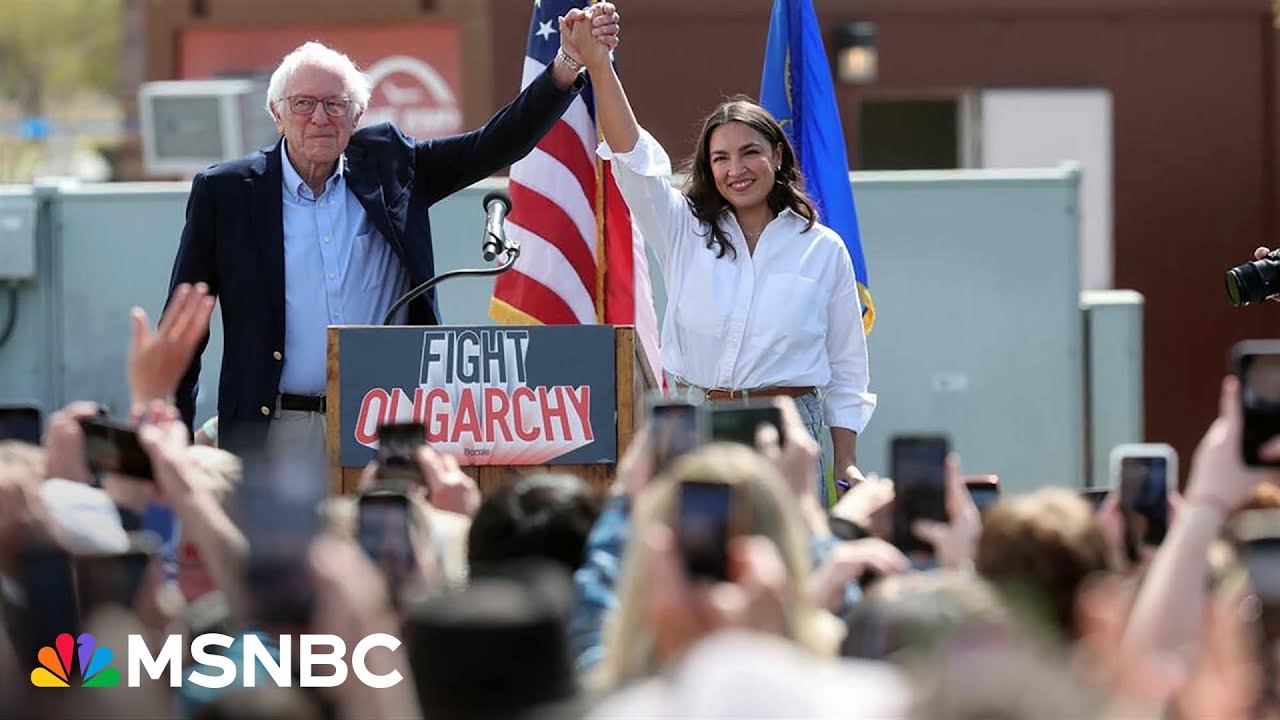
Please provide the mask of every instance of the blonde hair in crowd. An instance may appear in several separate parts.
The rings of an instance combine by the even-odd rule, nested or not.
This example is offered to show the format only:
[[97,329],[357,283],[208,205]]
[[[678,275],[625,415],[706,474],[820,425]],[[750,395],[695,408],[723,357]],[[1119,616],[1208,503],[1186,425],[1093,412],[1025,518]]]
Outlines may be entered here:
[[722,482],[737,486],[737,497],[747,502],[745,534],[767,537],[775,544],[787,569],[788,585],[784,602],[786,637],[825,656],[833,653],[836,637],[829,637],[821,619],[824,615],[810,603],[806,591],[811,562],[799,509],[784,482],[767,460],[747,447],[719,443],[705,447],[679,460],[667,476],[659,476],[638,499],[632,514],[632,534],[622,563],[617,612],[607,621],[605,641],[606,656],[596,676],[590,679],[601,689],[611,689],[655,674],[662,668],[654,649],[654,638],[646,614],[650,571],[648,557],[639,538],[656,522],[674,527],[677,521],[679,483],[687,481]]

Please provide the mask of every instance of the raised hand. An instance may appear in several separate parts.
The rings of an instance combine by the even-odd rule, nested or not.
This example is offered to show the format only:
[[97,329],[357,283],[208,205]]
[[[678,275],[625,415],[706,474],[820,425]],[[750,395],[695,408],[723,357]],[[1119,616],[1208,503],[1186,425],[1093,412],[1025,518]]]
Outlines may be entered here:
[[77,401],[56,412],[49,418],[43,442],[48,458],[47,475],[51,478],[61,478],[77,482],[88,483],[92,481],[92,474],[86,460],[85,437],[78,420],[97,416],[101,408],[95,403],[84,401]]
[[611,3],[599,3],[585,10],[576,8],[558,19],[562,50],[575,61],[589,68],[608,64],[610,61],[609,52],[618,45],[619,22],[620,16]]
[[427,486],[428,500],[433,507],[469,517],[475,516],[481,502],[481,494],[475,481],[463,471],[453,456],[439,453],[427,445],[422,445],[416,451],[415,458],[422,471]]
[[620,14],[612,3],[606,2],[600,2],[590,7],[588,11],[591,17],[592,34],[598,43],[603,44],[611,50],[615,49],[619,44],[620,24]]
[[817,496],[817,460],[821,447],[808,431],[796,408],[794,400],[788,397],[775,398],[774,404],[780,409],[784,436],[780,445],[777,432],[772,426],[763,425],[757,430],[756,441],[757,449],[770,461],[786,481],[797,499]]
[[785,481],[798,503],[807,529],[812,537],[822,538],[830,535],[826,512],[819,499],[817,489],[817,459],[821,451],[818,441],[811,436],[803,422],[792,398],[783,396],[774,399],[774,404],[780,409],[784,436],[780,446],[777,430],[770,425],[762,425],[756,432],[756,447],[772,464]]
[[851,522],[881,539],[889,539],[891,535],[891,513],[895,495],[895,489],[891,479],[879,477],[873,473],[862,482],[857,484],[843,496],[831,510],[831,515]]
[[933,546],[938,563],[941,567],[953,569],[964,568],[970,564],[974,556],[977,541],[982,529],[980,512],[969,493],[961,473],[958,456],[953,453],[946,460],[945,499],[949,522],[942,523],[926,520],[917,520],[911,528],[915,535]]
[[[359,643],[374,635],[383,635],[387,641],[396,641],[400,634],[400,625],[392,608],[385,581],[377,569],[354,542],[325,536],[315,539],[309,552],[308,565],[315,587],[316,605],[311,632],[340,636],[352,653]],[[366,670],[392,684],[384,687],[370,687],[350,676],[330,692],[338,704],[341,715],[379,720],[385,718],[415,720],[422,717],[413,684],[406,650],[396,651],[381,646],[367,654]]]
[[737,537],[730,541],[728,549],[729,581],[712,583],[692,581],[685,572],[674,532],[663,524],[649,528],[637,539],[647,557],[651,571],[646,583],[645,616],[654,631],[655,650],[663,661],[675,660],[704,637],[723,629],[736,628],[783,635],[787,624],[787,608],[793,606],[798,599],[789,597],[786,566],[777,548],[769,539],[758,536]]
[[[1255,260],[1262,260],[1266,258],[1271,251],[1271,249],[1265,246],[1259,246],[1254,253]],[[1280,296],[1270,297],[1269,299],[1274,302],[1280,302]]]
[[842,542],[836,546],[828,557],[809,579],[809,595],[814,604],[833,612],[839,610],[845,598],[845,589],[849,583],[856,582],[870,572],[880,576],[904,573],[911,569],[910,560],[897,548],[880,538],[866,538],[858,540]]
[[349,643],[348,647],[352,647],[363,638],[370,624],[391,616],[391,605],[386,582],[378,570],[354,542],[329,536],[320,536],[314,542],[308,556],[310,572],[316,582],[317,607],[313,621],[314,631],[338,635]]
[[189,366],[196,349],[207,333],[215,301],[208,293],[208,288],[203,282],[192,286],[184,283],[177,286],[154,334],[145,311],[137,307],[131,309],[132,339],[128,356],[128,378],[134,407],[155,399],[171,401],[179,382]]
[[[1243,418],[1240,403],[1240,382],[1235,376],[1228,376],[1222,381],[1219,414],[1202,439],[1193,456],[1190,473],[1187,482],[1186,503],[1193,505],[1207,505],[1219,510],[1224,517],[1246,501],[1254,487],[1261,482],[1280,482],[1280,472],[1272,469],[1258,469],[1245,466],[1242,457]],[[1259,451],[1262,457],[1270,461],[1280,459],[1280,436],[1266,442]]]
[[201,471],[187,451],[190,445],[186,429],[173,406],[159,401],[153,401],[144,407],[147,422],[138,429],[139,442],[151,459],[154,478],[161,500],[171,505],[187,502],[195,491],[192,475]]

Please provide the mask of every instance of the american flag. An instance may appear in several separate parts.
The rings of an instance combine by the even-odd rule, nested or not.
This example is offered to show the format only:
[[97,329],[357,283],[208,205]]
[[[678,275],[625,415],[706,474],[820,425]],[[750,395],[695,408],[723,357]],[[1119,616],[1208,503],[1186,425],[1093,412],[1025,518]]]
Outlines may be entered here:
[[[645,246],[606,164],[594,154],[599,141],[594,116],[594,104],[589,84],[545,137],[528,156],[511,167],[509,190],[513,207],[505,222],[508,237],[521,241],[522,252],[514,268],[496,279],[489,315],[503,324],[592,324],[633,325],[655,378],[661,378],[657,328]],[[522,87],[526,86],[552,63],[560,46],[557,18],[589,3],[584,0],[535,0],[524,63]]]

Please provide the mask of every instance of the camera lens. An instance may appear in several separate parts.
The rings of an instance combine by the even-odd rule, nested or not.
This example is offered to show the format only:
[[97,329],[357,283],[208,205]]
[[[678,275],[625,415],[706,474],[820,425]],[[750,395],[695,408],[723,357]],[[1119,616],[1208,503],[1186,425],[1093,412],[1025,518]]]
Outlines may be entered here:
[[1226,272],[1225,281],[1228,296],[1232,304],[1237,307],[1250,303],[1247,299],[1247,282],[1242,276],[1245,271],[1250,269],[1248,265],[1232,269]]
[[1227,271],[1225,281],[1227,294],[1233,305],[1237,307],[1264,301],[1280,293],[1280,259],[1274,252],[1263,259],[1243,264]]

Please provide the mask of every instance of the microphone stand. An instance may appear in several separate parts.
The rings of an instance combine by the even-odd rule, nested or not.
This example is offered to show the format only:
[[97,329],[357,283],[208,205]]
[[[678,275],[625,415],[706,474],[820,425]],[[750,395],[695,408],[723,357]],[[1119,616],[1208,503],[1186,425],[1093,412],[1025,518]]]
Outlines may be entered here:
[[455,270],[430,278],[399,298],[385,314],[383,326],[391,325],[395,314],[410,302],[445,280],[464,276],[479,277],[499,275],[511,269],[520,255],[520,247],[518,242],[508,242],[504,250],[508,256],[507,260],[497,267],[491,268],[467,268]]

